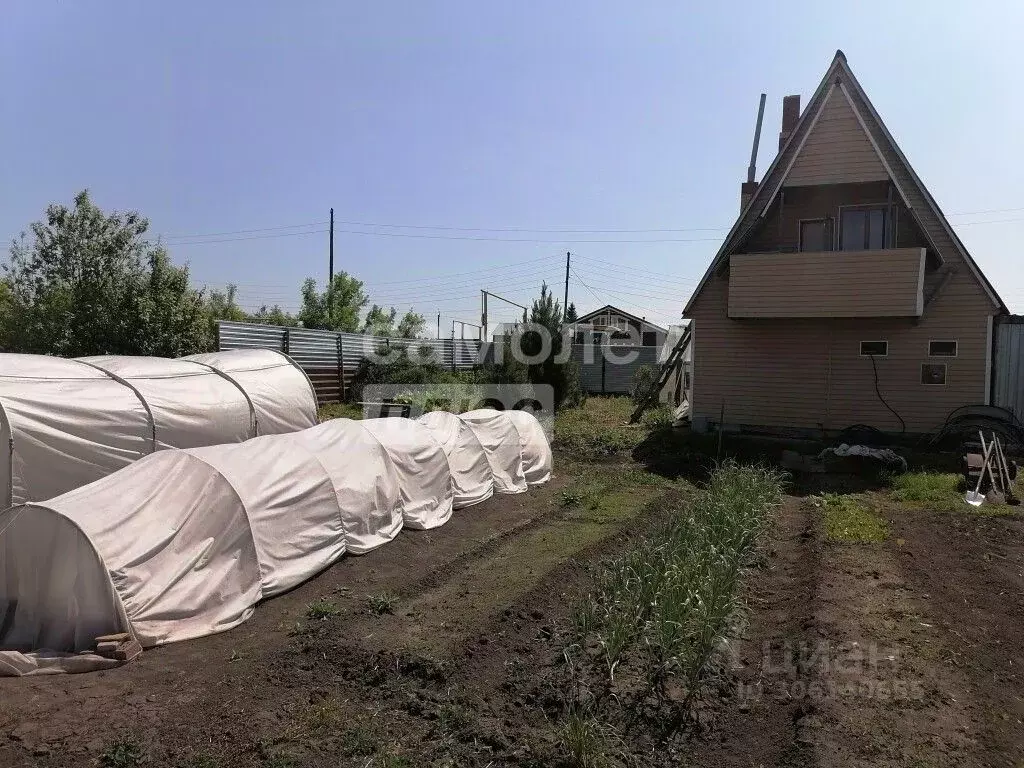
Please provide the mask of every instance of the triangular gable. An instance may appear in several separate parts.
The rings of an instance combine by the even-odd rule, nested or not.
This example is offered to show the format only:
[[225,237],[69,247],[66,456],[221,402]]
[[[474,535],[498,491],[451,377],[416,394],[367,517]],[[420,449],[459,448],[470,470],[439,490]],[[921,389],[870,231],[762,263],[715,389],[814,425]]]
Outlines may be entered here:
[[606,305],[598,309],[590,312],[577,318],[576,323],[583,323],[595,316],[607,312],[613,312],[624,317],[650,327],[658,331],[667,332],[665,328],[627,312],[613,305]]
[[[732,227],[683,311],[685,317],[715,270],[757,225],[784,184],[793,184],[792,169],[798,169],[797,179],[807,178],[809,161],[821,156],[816,147],[827,143],[840,125],[848,127],[851,115],[862,130],[859,134],[851,130],[848,137],[854,137],[855,173],[883,174],[869,179],[855,179],[846,174],[841,181],[799,182],[804,183],[839,183],[891,179],[898,193],[938,256],[955,249],[999,311],[1007,312],[1005,305],[978,267],[897,145],[847,64],[843,51],[837,51],[835,58],[803,112],[789,139],[766,172],[760,185]],[[817,134],[817,124],[823,120],[829,121],[825,133]],[[813,153],[805,156],[804,151],[809,144]],[[860,138],[864,139],[872,152],[868,153]],[[846,159],[835,157],[846,167]]]
[[832,87],[803,143],[784,177],[786,186],[868,182],[889,180],[889,173],[841,88]]

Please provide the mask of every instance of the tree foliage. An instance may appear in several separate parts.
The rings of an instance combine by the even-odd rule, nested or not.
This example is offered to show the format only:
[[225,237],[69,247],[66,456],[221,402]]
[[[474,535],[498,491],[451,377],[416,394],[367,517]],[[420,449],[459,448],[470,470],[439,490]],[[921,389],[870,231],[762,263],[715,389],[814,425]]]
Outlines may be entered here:
[[425,335],[426,321],[424,316],[409,309],[403,316],[399,322],[397,328],[398,338],[411,339],[423,338]]
[[379,305],[374,304],[368,312],[364,321],[363,328],[363,333],[381,337],[390,338],[395,336],[395,320],[397,313],[396,309],[392,307],[388,311]]
[[190,286],[187,267],[174,267],[162,246],[145,240],[149,222],[136,212],[106,214],[92,202],[86,190],[75,196],[73,207],[56,204],[48,206],[44,220],[30,224],[31,237],[23,234],[11,247],[9,263],[3,266],[8,290],[7,309],[0,314],[4,327],[0,337],[9,350],[75,356],[95,354],[171,354],[208,348],[211,341],[203,310],[202,294]]
[[566,311],[565,321],[568,323],[573,323],[578,321],[578,314],[574,302],[570,302],[570,303]]
[[343,271],[334,275],[332,283],[327,290],[320,292],[313,277],[306,279],[301,288],[302,306],[296,318],[305,328],[324,329],[357,333],[360,329],[359,314],[368,302],[363,283]]
[[[530,383],[547,384],[553,386],[556,406],[567,406],[577,404],[582,398],[578,364],[570,359],[560,362],[564,344],[568,343],[562,332],[562,316],[561,305],[553,296],[546,284],[542,283],[540,298],[534,299],[529,316],[530,329],[523,333],[520,342],[522,351],[531,358],[541,358],[539,362],[530,363],[528,370]],[[550,339],[550,348],[546,350],[545,335]]]

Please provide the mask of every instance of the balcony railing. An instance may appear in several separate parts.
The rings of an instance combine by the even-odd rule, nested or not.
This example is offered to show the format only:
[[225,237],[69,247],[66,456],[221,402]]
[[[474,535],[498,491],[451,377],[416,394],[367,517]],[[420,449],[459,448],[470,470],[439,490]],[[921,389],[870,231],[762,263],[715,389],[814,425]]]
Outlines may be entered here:
[[728,311],[729,318],[901,317],[916,317],[923,313],[923,287],[926,251],[923,247],[856,251],[737,254],[730,257]]

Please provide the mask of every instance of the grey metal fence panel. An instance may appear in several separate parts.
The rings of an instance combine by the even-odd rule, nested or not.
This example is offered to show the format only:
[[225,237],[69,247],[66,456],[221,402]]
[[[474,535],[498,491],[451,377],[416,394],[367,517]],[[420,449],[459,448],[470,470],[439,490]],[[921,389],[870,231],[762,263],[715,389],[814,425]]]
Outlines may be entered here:
[[1024,317],[1015,316],[1001,320],[996,328],[993,393],[993,404],[1013,411],[1019,419],[1024,420]]
[[353,377],[364,359],[381,354],[403,354],[403,349],[423,362],[432,362],[447,368],[470,369],[477,365],[481,344],[478,340],[428,339],[390,339],[360,334],[226,321],[218,321],[218,348],[222,350],[245,348],[268,348],[288,353],[308,375],[321,402],[335,402],[347,397]]
[[[658,346],[615,346],[609,349],[607,345],[597,345],[574,344],[571,357],[579,364],[580,370],[581,387],[589,394],[631,394],[634,376],[637,369],[644,365],[657,365]],[[635,353],[634,358],[628,362],[621,361],[629,353]]]

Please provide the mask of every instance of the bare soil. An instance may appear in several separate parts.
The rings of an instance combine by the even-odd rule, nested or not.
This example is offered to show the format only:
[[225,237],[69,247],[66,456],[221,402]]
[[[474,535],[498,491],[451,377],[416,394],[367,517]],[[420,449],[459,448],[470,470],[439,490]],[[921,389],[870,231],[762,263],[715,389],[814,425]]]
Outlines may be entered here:
[[[459,513],[439,531],[405,533],[375,553],[342,561],[292,592],[261,604],[252,620],[224,634],[151,650],[124,668],[84,675],[0,680],[0,766],[170,766],[194,768],[316,766],[568,766],[561,736],[564,713],[565,657],[571,605],[592,583],[591,566],[624,546],[664,509],[685,504],[689,486],[648,475],[631,462],[577,463],[561,456],[553,483],[524,495],[496,498]],[[826,542],[816,508],[805,498],[787,496],[744,583],[748,620],[724,659],[727,676],[700,704],[698,720],[668,744],[626,732],[599,765],[830,766],[1024,765],[1024,637],[1024,517],[939,513],[897,505],[880,493],[873,497],[891,526],[888,540],[871,545]],[[323,599],[339,613],[310,619],[308,604]]]

